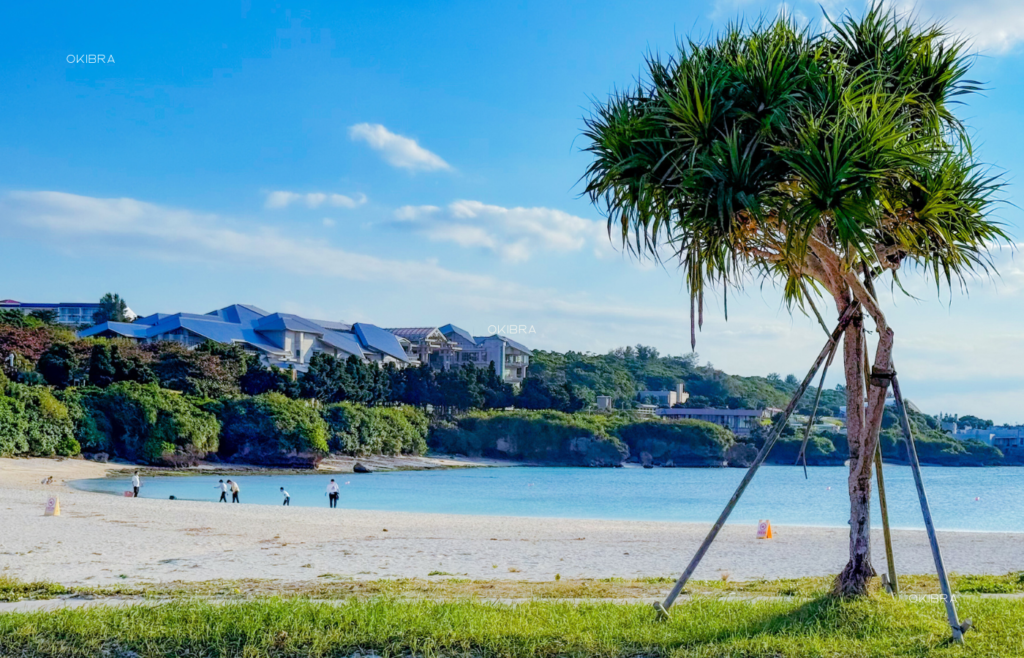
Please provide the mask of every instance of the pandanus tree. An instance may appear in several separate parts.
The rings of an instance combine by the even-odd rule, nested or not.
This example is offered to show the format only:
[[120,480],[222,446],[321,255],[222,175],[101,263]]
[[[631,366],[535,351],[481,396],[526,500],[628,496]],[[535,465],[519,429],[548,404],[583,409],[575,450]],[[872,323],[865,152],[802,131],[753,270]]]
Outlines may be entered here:
[[[991,272],[990,249],[1009,239],[997,223],[986,219],[1000,182],[984,173],[972,149],[967,129],[953,112],[958,99],[980,88],[967,78],[969,62],[964,45],[937,26],[922,26],[875,6],[862,17],[835,20],[819,35],[800,28],[784,17],[747,28],[736,26],[708,42],[683,42],[673,57],[648,57],[644,79],[596,105],[583,133],[592,161],[584,176],[587,194],[606,216],[610,234],[637,256],[677,260],[690,294],[691,348],[702,320],[705,293],[721,294],[727,320],[727,292],[753,282],[777,284],[790,308],[807,311],[822,296],[834,303],[839,315],[855,306],[842,342],[849,446],[850,558],[835,584],[839,595],[863,594],[873,571],[870,553],[870,504],[872,467],[892,366],[893,333],[875,290],[880,283],[902,292],[900,273],[909,269],[934,279],[937,286],[963,286],[972,272]],[[874,358],[871,366],[865,320],[873,324]]]

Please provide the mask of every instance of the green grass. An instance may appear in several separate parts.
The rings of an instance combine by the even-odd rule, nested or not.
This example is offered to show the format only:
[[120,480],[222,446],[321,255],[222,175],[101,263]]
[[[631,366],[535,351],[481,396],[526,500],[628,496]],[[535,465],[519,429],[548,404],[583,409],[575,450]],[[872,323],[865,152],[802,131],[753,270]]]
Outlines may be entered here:
[[658,622],[650,605],[535,601],[514,606],[467,600],[442,602],[398,600],[392,597],[353,598],[342,604],[271,598],[217,605],[183,600],[153,607],[71,609],[44,613],[0,615],[0,655],[21,657],[164,656],[348,656],[358,652],[375,652],[382,656],[471,656],[502,658],[563,656],[634,657],[638,656],[775,658],[837,656],[968,656],[1007,657],[1024,655],[1024,600],[960,598],[961,615],[973,618],[976,630],[967,635],[967,647],[951,646],[940,602],[913,602],[877,595],[853,602],[832,599],[733,601],[701,596],[675,607],[669,621]]
[[[506,579],[474,580],[444,571],[430,571],[422,578],[356,580],[350,574],[320,573],[313,579],[294,582],[258,579],[167,582],[149,585],[126,583],[121,585],[92,587],[45,582],[26,582],[0,575],[0,601],[53,598],[63,596],[178,598],[185,597],[205,597],[221,599],[243,599],[272,596],[283,598],[342,599],[381,596],[437,600],[468,598],[501,599],[633,599],[652,600],[664,596],[675,579],[671,577],[580,579],[561,579],[557,581],[530,581]],[[691,581],[683,592],[689,595],[816,598],[829,594],[833,577],[808,578],[740,581]],[[1024,594],[1024,571],[998,576],[970,576],[950,574],[951,586],[955,594]],[[935,594],[940,591],[935,575],[902,575],[899,580],[903,594]],[[877,592],[881,584],[876,578],[871,587]]]

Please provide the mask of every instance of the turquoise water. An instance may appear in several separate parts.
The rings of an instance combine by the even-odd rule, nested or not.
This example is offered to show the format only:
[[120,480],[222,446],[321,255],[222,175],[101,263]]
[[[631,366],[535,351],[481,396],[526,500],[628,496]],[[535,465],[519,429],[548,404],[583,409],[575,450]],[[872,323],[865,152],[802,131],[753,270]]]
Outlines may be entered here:
[[[609,469],[544,467],[540,468],[490,468],[337,475],[254,475],[237,477],[242,504],[281,505],[279,487],[284,486],[291,495],[291,505],[329,508],[325,488],[333,476],[341,487],[340,508],[459,514],[700,522],[713,523],[745,472],[741,469],[652,469],[630,468]],[[939,529],[1024,532],[1024,469],[1005,467],[971,468],[923,467],[923,473],[934,519]],[[844,527],[848,518],[846,467],[811,467],[806,481],[799,466],[765,466],[761,468],[731,516],[729,522],[752,523],[766,518],[777,524]],[[886,465],[885,476],[891,523],[894,527],[924,528],[910,467]],[[217,501],[216,476],[144,478],[141,497]],[[128,480],[99,479],[74,481],[75,488],[120,495],[131,486]],[[877,526],[879,517],[876,500],[873,520]]]

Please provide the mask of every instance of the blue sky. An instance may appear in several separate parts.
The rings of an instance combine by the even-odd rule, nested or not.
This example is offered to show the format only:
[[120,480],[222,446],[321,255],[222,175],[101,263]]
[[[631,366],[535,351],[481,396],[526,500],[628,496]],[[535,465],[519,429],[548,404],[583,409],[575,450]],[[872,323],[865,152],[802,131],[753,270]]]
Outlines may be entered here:
[[[580,195],[578,180],[588,161],[578,137],[591,98],[601,98],[637,77],[645,52],[671,52],[678,36],[710,34],[732,19],[779,12],[778,3],[720,1],[716,4],[684,2],[492,3],[180,3],[151,7],[145,3],[18,3],[2,10],[10,31],[0,47],[5,92],[0,99],[0,297],[29,301],[92,301],[108,290],[120,292],[136,312],[208,311],[237,301],[321,318],[399,326],[457,324],[479,334],[493,325],[525,325],[534,332],[520,338],[539,349],[598,351],[640,342],[674,354],[689,352],[687,303],[677,272],[630,260],[608,242],[600,215]],[[896,359],[907,395],[928,411],[969,413],[1024,423],[1024,274],[1018,257],[1006,250],[995,254],[1003,278],[972,283],[970,296],[937,294],[924,280],[910,280],[921,301],[887,296],[897,337]],[[1019,180],[1024,167],[1021,71],[1024,10],[1002,0],[983,0],[968,9],[946,0],[926,0],[916,5],[919,15],[938,17],[970,37],[979,55],[973,73],[989,90],[962,108],[987,163],[1007,173],[1009,203],[996,212],[1019,243],[1024,237]],[[703,360],[737,374],[802,373],[821,345],[821,329],[802,316],[790,317],[774,289],[753,287],[731,305],[728,323],[712,303],[697,348]],[[784,7],[801,21],[821,23],[820,5],[800,2]],[[88,54],[114,56],[114,63],[68,63]],[[826,4],[831,13],[864,8],[856,4]]]

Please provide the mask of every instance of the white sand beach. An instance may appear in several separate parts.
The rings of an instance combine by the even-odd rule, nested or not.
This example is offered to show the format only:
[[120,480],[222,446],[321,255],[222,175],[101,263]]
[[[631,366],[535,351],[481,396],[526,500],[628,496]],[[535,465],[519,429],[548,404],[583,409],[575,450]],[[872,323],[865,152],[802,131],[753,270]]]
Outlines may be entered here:
[[[127,498],[77,491],[63,485],[62,481],[103,476],[107,469],[124,467],[77,460],[0,459],[0,574],[25,580],[49,580],[71,585],[99,585],[251,578],[310,580],[327,573],[362,579],[425,577],[434,570],[476,579],[552,580],[558,573],[564,578],[675,576],[683,569],[710,526],[701,524],[422,514],[192,502]],[[846,528],[773,527],[774,539],[757,541],[752,525],[726,526],[694,577],[714,580],[726,571],[733,580],[837,574],[845,563],[848,541]],[[1024,535],[1011,533],[941,532],[939,538],[949,572],[995,575],[1024,569]],[[897,570],[902,573],[931,573],[935,570],[924,531],[899,530],[894,533]],[[884,569],[885,555],[880,531],[875,533],[874,562],[877,569]],[[61,516],[43,516],[47,496],[59,494]],[[39,480],[52,475],[57,483],[43,486]]]

